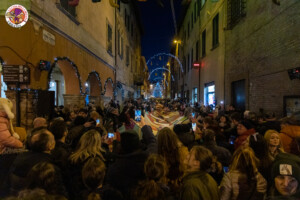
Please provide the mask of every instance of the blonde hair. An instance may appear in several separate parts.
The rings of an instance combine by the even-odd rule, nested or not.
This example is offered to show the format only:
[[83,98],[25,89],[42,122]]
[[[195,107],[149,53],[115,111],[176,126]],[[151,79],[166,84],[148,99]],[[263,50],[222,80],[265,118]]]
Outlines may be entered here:
[[234,152],[231,165],[230,166],[230,171],[232,171],[236,170],[243,174],[246,174],[247,176],[248,182],[251,182],[251,180],[255,179],[256,175],[258,172],[257,166],[258,166],[259,161],[255,155],[255,154],[252,149],[253,148],[247,147],[240,147]]
[[106,152],[102,149],[101,144],[101,138],[100,133],[93,129],[93,130],[88,131],[82,135],[80,139],[76,149],[75,152],[70,155],[70,161],[73,163],[81,162],[85,160],[90,157],[100,157],[104,162],[105,160],[101,152]]
[[96,119],[100,118],[100,116],[98,112],[96,111],[92,111],[91,113],[90,111],[90,116],[91,118]]
[[[269,129],[271,130],[267,130],[265,133],[264,137],[266,140],[268,146],[269,146],[271,135],[274,133],[278,135],[278,137],[280,133],[275,130]],[[279,150],[283,152],[284,151],[283,148],[282,142],[280,137],[279,136],[279,140],[280,142],[278,148]]]

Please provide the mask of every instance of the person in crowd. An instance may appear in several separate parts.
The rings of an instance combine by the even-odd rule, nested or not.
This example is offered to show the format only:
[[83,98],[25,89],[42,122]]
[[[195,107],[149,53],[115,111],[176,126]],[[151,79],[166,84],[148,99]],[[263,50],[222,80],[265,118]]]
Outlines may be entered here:
[[203,135],[203,139],[204,141],[203,146],[208,149],[212,152],[214,156],[216,156],[218,161],[224,166],[229,166],[231,159],[231,155],[230,151],[225,148],[218,146],[217,147],[215,134],[213,130],[207,129],[209,130],[204,130]]
[[223,132],[228,129],[230,128],[230,122],[228,118],[225,114],[221,115],[220,115],[219,119],[218,123],[219,121],[219,126],[221,130],[221,132]]
[[78,113],[78,116],[82,116],[85,120],[86,122],[88,119],[88,110],[83,108],[81,108]]
[[238,136],[237,131],[237,127],[239,123],[239,122],[241,119],[241,114],[238,112],[233,112],[230,116],[231,124],[231,128],[228,129],[224,131],[224,134],[228,142],[230,140],[228,139],[232,136],[236,138]]
[[240,121],[237,127],[237,132],[238,136],[234,143],[234,148],[237,149],[241,146],[245,145],[247,142],[247,138],[251,135],[255,133],[255,130],[253,126],[249,120],[243,120],[241,121]]
[[43,127],[47,127],[48,126],[47,121],[45,118],[42,117],[38,117],[34,119],[33,122],[33,128]]
[[139,137],[137,133],[133,130],[129,130],[121,133],[121,154],[116,157],[115,163],[109,166],[107,172],[106,183],[110,185],[114,188],[120,191],[125,199],[131,199],[132,192],[134,188],[138,185],[138,182],[145,179],[145,175],[143,170],[145,162],[149,154],[142,150]]
[[27,175],[27,189],[31,189],[40,188],[45,190],[48,194],[65,196],[67,199],[68,195],[66,189],[61,176],[60,169],[51,163],[47,162],[39,162],[38,164],[34,165]]
[[279,133],[275,130],[268,130],[267,132],[266,130],[264,137],[266,140],[268,147],[268,151],[270,156],[272,160],[274,160],[278,154],[283,152],[284,151],[282,145]]
[[271,200],[280,199],[284,199],[295,200],[300,199],[300,158],[292,154],[284,153],[280,153],[275,159],[271,169],[272,179],[272,186],[269,193],[269,198],[267,198]]
[[91,158],[97,157],[100,158],[104,163],[105,159],[104,156],[105,152],[102,148],[101,143],[101,138],[100,133],[93,129],[83,134],[78,143],[76,150],[71,154],[69,158],[68,169],[68,189],[70,196],[71,199],[80,199],[80,195],[83,193],[84,185],[82,181],[82,177],[81,172],[84,164]]
[[62,200],[67,200],[67,198],[61,195],[52,195],[47,193],[44,189],[37,188],[33,189],[25,189],[21,191],[16,195],[18,196],[12,196],[4,199],[9,200],[21,200],[19,199],[26,200]]
[[85,188],[86,186],[86,190],[87,191],[83,192],[83,199],[94,199],[91,197],[99,195],[99,197],[103,200],[122,200],[123,198],[120,192],[112,188],[107,185],[103,185],[105,176],[106,172],[105,174],[106,169],[105,164],[100,158],[96,157],[92,158],[90,158],[84,165],[82,169],[82,178]]
[[29,143],[30,151],[19,154],[14,161],[10,169],[9,177],[10,187],[11,193],[15,193],[19,191],[25,187],[27,183],[26,177],[33,166],[40,162],[47,162],[54,163],[50,153],[55,147],[55,140],[53,134],[45,128],[40,128],[35,130],[37,131],[32,132]]
[[87,129],[84,125],[86,121],[85,121],[84,117],[80,116],[77,116],[74,121],[72,126],[69,131],[66,137],[66,143],[71,146],[72,150],[75,150],[76,146],[77,146],[78,142],[83,134],[85,133]]
[[300,121],[299,119],[298,121],[296,117],[292,115],[291,117],[286,117],[281,120],[281,127],[280,136],[283,146],[285,152],[295,154],[299,154],[295,139],[295,138],[300,136]]
[[169,195],[169,188],[166,183],[166,176],[168,172],[167,167],[167,166],[164,159],[161,155],[153,154],[148,157],[148,158],[145,163],[144,168],[144,172],[146,176],[146,180],[140,182],[136,189],[135,190],[134,195],[134,199],[137,200],[166,200],[168,195]]
[[267,182],[259,172],[257,167],[259,160],[255,156],[253,151],[249,146],[244,148],[239,148],[234,152],[233,156],[233,160],[229,168],[229,172],[225,174],[221,183],[220,188],[220,200],[231,200],[250,199],[263,200],[267,189]]
[[262,114],[258,116],[258,131],[261,135],[265,135],[266,131],[271,130],[277,130],[275,131],[280,132],[281,127],[280,126],[280,121],[278,121],[275,115],[275,113],[266,114],[262,113]]
[[183,179],[183,185],[181,190],[180,199],[184,200],[188,199],[199,200],[203,200],[207,199],[214,200],[219,200],[219,193],[217,184],[213,178],[207,173],[211,166],[213,157],[212,153],[204,147],[198,146],[194,146],[191,151],[188,157],[187,166],[187,172]]
[[198,144],[195,141],[195,136],[193,132],[192,131],[191,123],[187,123],[189,124],[178,124],[174,125],[173,130],[176,134],[178,138],[183,144],[185,146],[189,148],[187,149],[191,149],[194,145]]
[[144,125],[141,130],[142,132],[142,143],[145,144],[145,151],[149,153],[149,154],[153,153],[157,153],[157,140],[153,133],[151,126],[145,125]]
[[54,120],[51,124],[49,128],[49,130],[54,136],[56,143],[55,147],[51,152],[51,156],[52,154],[55,163],[63,170],[65,170],[68,158],[70,155],[71,151],[70,146],[65,143],[66,137],[68,133],[68,131],[67,126],[65,122],[60,120]]
[[187,147],[183,146],[181,142],[179,140],[174,132],[169,128],[165,127],[159,131],[157,136],[158,144],[158,154],[163,156],[166,161],[168,169],[167,179],[168,183],[172,192],[176,193],[176,192],[180,186],[181,182],[185,169],[185,158],[186,160],[188,154],[188,150]]
[[249,136],[249,147],[251,147],[255,154],[255,155],[259,160],[258,166],[258,170],[267,181],[271,180],[270,179],[270,171],[272,162],[272,158],[271,158],[268,150],[268,146],[266,141],[264,137],[257,132],[254,134]]

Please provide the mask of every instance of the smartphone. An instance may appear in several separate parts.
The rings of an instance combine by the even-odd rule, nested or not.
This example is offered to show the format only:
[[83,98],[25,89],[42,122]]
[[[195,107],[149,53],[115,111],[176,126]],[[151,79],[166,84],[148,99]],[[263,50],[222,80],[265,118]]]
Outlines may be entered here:
[[196,131],[196,127],[197,127],[196,123],[192,123],[192,127],[193,131]]
[[97,125],[100,124],[100,119],[97,119],[96,122]]
[[224,174],[225,173],[227,173],[229,171],[229,167],[223,167]]
[[114,137],[114,133],[108,133],[108,138],[113,138]]
[[194,119],[195,117],[195,113],[193,111],[192,116]]
[[229,140],[229,144],[233,145],[236,138],[234,136],[230,136]]
[[135,121],[140,122],[141,120],[141,110],[135,110]]

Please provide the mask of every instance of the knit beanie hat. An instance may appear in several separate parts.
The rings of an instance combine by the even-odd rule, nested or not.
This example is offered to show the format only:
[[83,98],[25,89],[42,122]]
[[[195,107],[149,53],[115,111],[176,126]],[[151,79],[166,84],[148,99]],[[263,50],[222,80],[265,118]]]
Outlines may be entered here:
[[297,179],[298,183],[300,183],[300,159],[298,156],[291,154],[285,153],[281,153],[277,155],[272,166],[271,172],[272,178],[273,181],[278,175],[285,175],[292,176]]
[[131,153],[138,149],[139,149],[140,145],[139,137],[135,130],[129,130],[122,133],[121,134],[121,146],[124,153]]
[[241,124],[248,130],[254,128],[252,123],[248,120],[243,120],[238,123]]

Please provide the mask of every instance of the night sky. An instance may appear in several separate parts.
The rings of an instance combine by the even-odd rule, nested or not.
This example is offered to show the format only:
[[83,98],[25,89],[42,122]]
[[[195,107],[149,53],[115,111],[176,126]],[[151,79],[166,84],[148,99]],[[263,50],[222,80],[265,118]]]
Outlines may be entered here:
[[[172,12],[169,0],[160,0],[164,4],[164,8],[160,6],[157,0],[149,0],[145,2],[139,2],[140,13],[141,15],[144,32],[144,34],[142,37],[142,55],[146,57],[146,61],[153,56],[159,53],[170,53],[170,49],[173,44],[173,40],[175,35],[175,31],[174,24],[172,16]],[[162,67],[162,63],[167,62],[168,57],[166,56],[159,59],[158,57],[152,61],[152,65],[148,65],[149,71],[157,67]],[[180,15],[182,11],[181,0],[173,0],[175,9],[176,18],[177,26],[180,21]],[[157,75],[160,76],[160,74]]]

